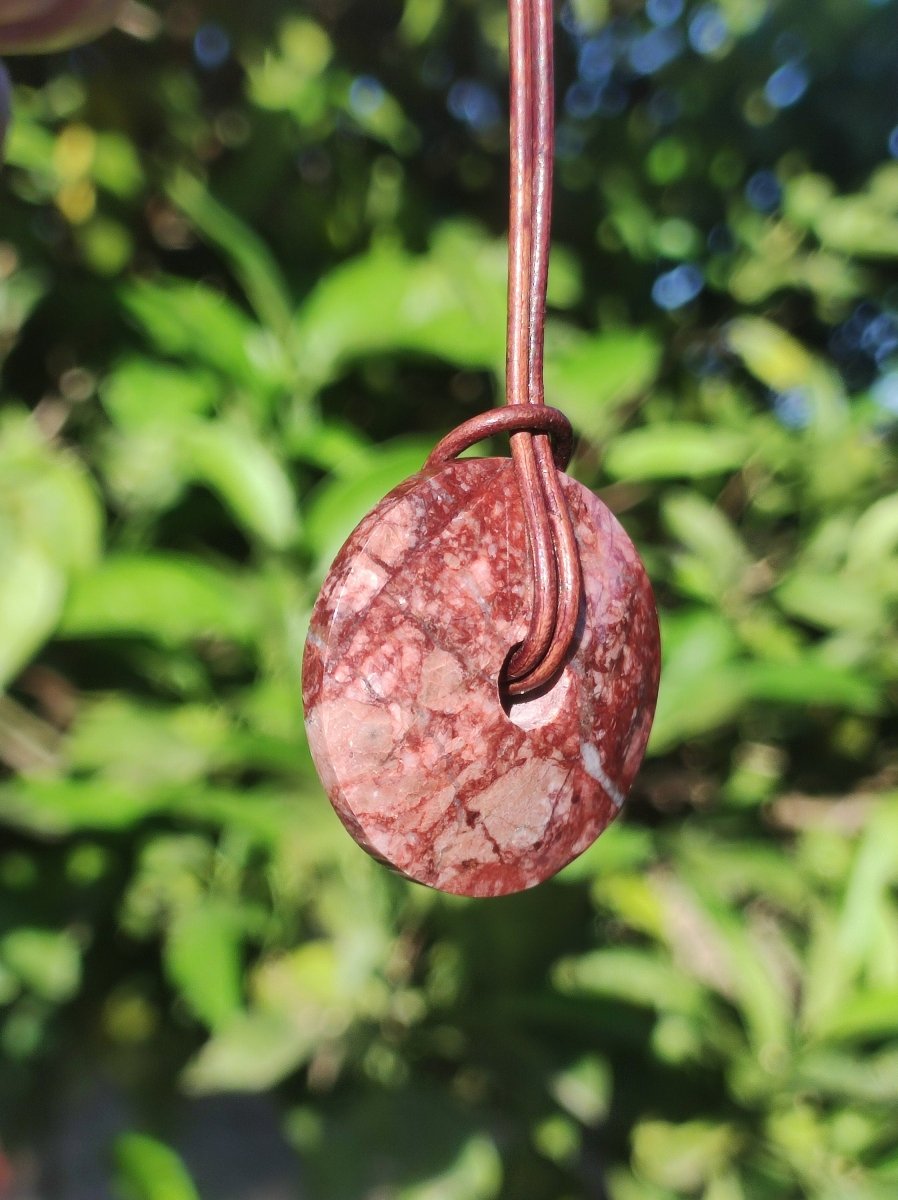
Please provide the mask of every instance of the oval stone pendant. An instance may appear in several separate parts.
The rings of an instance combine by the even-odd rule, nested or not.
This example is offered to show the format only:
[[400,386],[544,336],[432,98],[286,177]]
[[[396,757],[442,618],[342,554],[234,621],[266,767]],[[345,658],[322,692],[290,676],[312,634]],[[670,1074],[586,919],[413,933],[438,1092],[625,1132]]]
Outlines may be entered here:
[[509,653],[524,637],[532,587],[527,539],[514,471],[509,459],[458,459],[405,481],[359,524],[337,557],[315,607],[304,658],[303,693],[311,752],[332,803],[347,829],[364,849],[412,880],[449,892],[484,897],[516,892],[541,883],[586,849],[617,814],[641,762],[653,717],[659,678],[659,631],[650,583],[634,547],[614,516],[590,491],[565,475],[562,481],[580,548],[584,594],[577,636],[558,680],[539,696],[504,701],[499,681]]

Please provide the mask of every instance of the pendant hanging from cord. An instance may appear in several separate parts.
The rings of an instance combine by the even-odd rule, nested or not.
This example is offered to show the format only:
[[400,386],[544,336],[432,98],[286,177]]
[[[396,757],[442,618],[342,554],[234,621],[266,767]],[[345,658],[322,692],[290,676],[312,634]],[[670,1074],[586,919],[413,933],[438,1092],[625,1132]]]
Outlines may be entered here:
[[[552,0],[510,0],[511,154],[506,406],[467,421],[437,445],[421,472],[394,490],[359,525],[338,555],[315,606],[304,658],[303,693],[310,746],[325,788],[349,832],[369,852],[411,879],[451,892],[485,897],[517,891],[547,879],[587,847],[617,813],[641,762],[657,695],[659,659],[657,616],[646,573],[627,535],[598,498],[562,473],[570,457],[572,429],[562,413],[545,405],[543,378],[544,332],[550,237],[554,130]],[[512,459],[458,459],[464,449],[501,431],[511,434]]]

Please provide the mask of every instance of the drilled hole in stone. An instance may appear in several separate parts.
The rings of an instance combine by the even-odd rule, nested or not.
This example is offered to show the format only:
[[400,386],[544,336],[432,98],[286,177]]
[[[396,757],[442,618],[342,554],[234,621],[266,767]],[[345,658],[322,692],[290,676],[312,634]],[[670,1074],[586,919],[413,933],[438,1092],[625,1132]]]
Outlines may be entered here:
[[510,721],[523,730],[531,730],[543,727],[553,722],[562,711],[567,701],[572,682],[569,668],[565,668],[551,681],[542,688],[522,696],[514,696],[509,693],[507,685],[507,668],[512,656],[519,647],[515,646],[508,654],[499,677],[499,694],[502,707]]

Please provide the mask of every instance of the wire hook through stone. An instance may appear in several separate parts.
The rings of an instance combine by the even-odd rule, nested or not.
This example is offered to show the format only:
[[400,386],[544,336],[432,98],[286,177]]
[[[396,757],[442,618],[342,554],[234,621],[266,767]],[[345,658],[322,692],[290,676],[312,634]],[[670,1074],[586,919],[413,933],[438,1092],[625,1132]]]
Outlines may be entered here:
[[491,412],[464,424],[432,453],[429,464],[461,452],[446,448],[470,436],[469,445],[499,430],[512,431],[511,446],[514,470],[525,518],[532,578],[532,604],[526,636],[508,660],[503,686],[511,696],[521,696],[545,687],[559,674],[575,636],[582,598],[580,556],[566,499],[557,473],[567,465],[569,451],[563,463],[551,451],[547,433],[570,440],[570,425],[562,436],[557,418],[546,419],[544,387],[544,340],[551,225],[554,146],[554,69],[552,0],[509,0],[510,69],[510,201],[507,340],[506,347],[506,412],[516,413],[512,419]]

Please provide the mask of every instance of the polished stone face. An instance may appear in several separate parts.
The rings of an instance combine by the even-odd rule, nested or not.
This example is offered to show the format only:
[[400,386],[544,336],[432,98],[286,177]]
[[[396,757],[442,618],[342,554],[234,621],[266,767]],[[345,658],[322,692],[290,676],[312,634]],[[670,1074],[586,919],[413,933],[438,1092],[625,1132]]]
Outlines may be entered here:
[[635,549],[614,516],[592,493],[568,477],[562,478],[581,550],[585,594],[577,638],[559,680],[541,696],[503,706],[498,680],[509,651],[524,637],[532,587],[524,523],[512,464],[507,459],[465,459],[409,480],[384,499],[351,535],[332,568],[315,607],[304,662],[303,692],[311,752],[336,811],[359,845],[410,878],[445,891],[474,896],[494,896],[524,890],[548,878],[586,849],[619,811],[642,759],[653,716],[659,677],[659,632],[651,588]]

